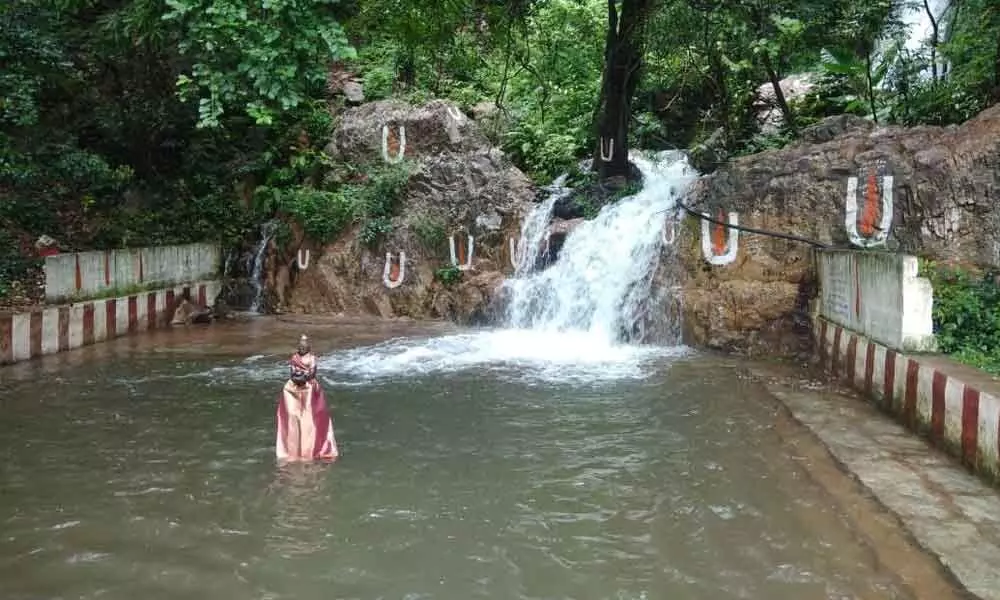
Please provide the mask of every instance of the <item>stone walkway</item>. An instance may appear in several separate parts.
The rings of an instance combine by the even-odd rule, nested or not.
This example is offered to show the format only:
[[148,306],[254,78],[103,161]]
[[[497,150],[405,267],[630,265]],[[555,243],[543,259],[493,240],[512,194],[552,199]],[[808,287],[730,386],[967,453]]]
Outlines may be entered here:
[[949,457],[934,448],[856,396],[816,382],[779,376],[770,367],[753,370],[773,395],[783,402],[795,419],[807,427],[820,439],[837,461],[869,490],[880,503],[893,512],[919,545],[934,555],[969,592],[984,600],[1000,600],[1000,492],[968,472]]

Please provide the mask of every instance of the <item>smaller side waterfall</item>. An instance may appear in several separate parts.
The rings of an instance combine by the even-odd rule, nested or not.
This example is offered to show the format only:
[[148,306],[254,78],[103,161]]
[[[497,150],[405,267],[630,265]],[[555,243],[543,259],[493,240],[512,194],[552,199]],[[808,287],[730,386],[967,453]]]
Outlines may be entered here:
[[266,310],[266,266],[268,249],[278,230],[278,222],[268,221],[260,226],[256,239],[244,241],[242,248],[233,248],[227,255],[224,267],[223,284],[221,298],[227,308],[254,314],[260,314]]
[[248,257],[250,263],[248,270],[250,277],[249,282],[253,289],[254,295],[248,310],[253,313],[260,313],[263,305],[265,287],[263,279],[263,273],[268,247],[276,232],[277,222],[269,221],[262,225],[260,231],[261,237],[252,255]]

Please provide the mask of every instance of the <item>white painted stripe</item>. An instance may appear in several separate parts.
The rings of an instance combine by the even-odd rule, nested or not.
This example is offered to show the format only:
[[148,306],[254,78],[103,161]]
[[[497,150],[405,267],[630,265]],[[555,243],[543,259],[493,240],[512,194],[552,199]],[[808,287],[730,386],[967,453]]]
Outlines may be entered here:
[[854,385],[859,389],[863,390],[865,382],[867,348],[869,341],[865,337],[858,335],[854,335],[857,339],[855,356],[854,375]]
[[894,397],[892,405],[893,412],[898,415],[902,414],[905,403],[905,394],[907,374],[907,359],[902,355],[896,352],[894,363],[895,363],[894,376]]
[[156,293],[156,297],[157,325],[159,325],[161,321],[164,317],[163,316],[166,311],[167,291],[165,290],[158,290]]
[[934,369],[925,367],[918,363],[917,382],[916,411],[917,421],[922,425],[929,427],[931,422],[932,406],[933,382]]
[[870,342],[874,347],[874,360],[872,376],[872,394],[882,401],[883,405],[886,405],[889,399],[885,397],[885,385],[886,371],[885,367],[886,351],[885,347],[874,342]]
[[137,330],[142,331],[148,329],[148,323],[147,319],[148,311],[148,300],[147,298],[148,294],[142,293],[137,296],[136,300]]
[[12,347],[13,359],[15,362],[31,358],[30,329],[30,313],[13,314],[12,321]]
[[822,367],[828,371],[832,366],[832,361],[835,360],[833,344],[834,334],[836,327],[833,323],[827,322],[826,325],[825,338],[821,341],[825,350],[826,359]]
[[112,300],[116,303],[116,336],[128,335],[128,306],[127,297],[123,298],[116,298]]
[[1000,426],[1000,398],[981,392],[978,413],[978,435],[977,440],[979,453],[987,467],[995,472],[998,470],[998,462],[1000,458],[998,454],[998,426]]
[[94,341],[97,342],[106,340],[108,336],[107,333],[107,315],[106,300],[97,300],[93,302],[94,310]]
[[944,411],[944,438],[960,450],[962,437],[962,420],[963,398],[965,386],[961,381],[951,377],[946,377],[946,383],[944,393],[945,406]]
[[[853,335],[851,331],[841,327],[841,334],[839,342],[838,357],[839,362],[838,375],[840,377],[846,379],[848,372],[848,349],[849,343]],[[853,385],[853,381],[849,383]]]
[[43,355],[55,353],[59,351],[59,308],[51,308],[43,310],[42,317],[41,351]]
[[83,322],[84,308],[85,304],[78,303],[70,306],[69,311],[69,349],[80,348],[83,344]]

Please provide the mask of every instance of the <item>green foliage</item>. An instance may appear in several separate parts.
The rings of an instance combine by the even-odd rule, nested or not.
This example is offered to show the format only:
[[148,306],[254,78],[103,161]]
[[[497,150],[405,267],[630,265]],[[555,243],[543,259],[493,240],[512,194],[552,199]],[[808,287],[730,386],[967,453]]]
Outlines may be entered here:
[[[233,2],[126,0],[98,3],[82,0],[13,0],[0,4],[0,146],[0,222],[28,240],[44,233],[54,236],[72,250],[215,240],[234,245],[269,216],[244,205],[234,188],[245,198],[259,181],[274,186],[307,185],[331,168],[318,147],[329,137],[331,119],[322,95],[329,54],[307,46],[317,34],[335,41],[329,2],[267,2],[260,10]],[[192,78],[191,93],[208,98],[220,90],[233,92],[216,98],[242,109],[284,85],[273,103],[261,100],[273,127],[262,127],[235,111],[222,122],[217,112],[199,115],[178,98],[175,80],[194,71],[205,79]],[[288,36],[287,29],[313,12],[317,17]],[[282,68],[259,73],[260,60]],[[213,118],[226,127],[198,129]],[[297,61],[296,76],[290,79],[287,66]],[[319,202],[302,191],[300,202]]]
[[256,201],[267,206],[265,210],[289,214],[302,226],[304,231],[309,238],[321,243],[331,242],[354,219],[354,207],[350,198],[345,195],[343,191],[329,192],[302,185],[288,187],[278,187],[262,186],[256,189]]
[[411,167],[405,163],[373,169],[369,178],[363,185],[347,187],[348,193],[355,197],[356,207],[355,214],[361,225],[360,238],[367,246],[375,246],[381,238],[392,230],[390,219],[397,209],[399,200],[410,177]]
[[964,268],[923,263],[922,267],[923,275],[930,278],[934,291],[934,303],[933,316],[935,333],[941,351],[962,362],[996,373],[1000,373],[1000,288],[997,278],[1000,274],[992,272],[980,272]]
[[218,127],[225,112],[234,108],[242,110],[259,125],[273,125],[278,115],[293,109],[315,97],[326,83],[328,62],[357,56],[331,7],[338,0],[264,0],[260,5],[239,0],[164,0],[168,8],[161,17],[165,24],[180,27],[179,53],[191,61],[190,70],[177,77],[178,94],[185,100],[198,99],[198,127]]
[[360,239],[367,245],[374,246],[382,236],[391,231],[391,220],[410,175],[410,166],[403,163],[396,165],[370,167],[368,177],[363,182],[336,186],[333,190],[320,189],[308,183],[297,183],[286,178],[294,176],[278,169],[273,176],[276,182],[258,187],[255,194],[255,205],[261,214],[287,214],[300,224],[308,237],[321,243],[328,243],[337,238],[349,225],[357,222],[360,226]]
[[446,286],[450,286],[456,284],[462,280],[463,276],[463,271],[456,266],[450,265],[436,270],[435,275],[436,279]]
[[410,225],[421,244],[427,249],[433,252],[443,251],[447,246],[447,235],[445,220],[428,215],[419,215]]
[[734,153],[735,156],[747,155],[772,150],[781,149],[794,141],[796,136],[790,130],[785,130],[770,134],[763,134],[759,133],[754,135],[739,148]]
[[508,58],[503,65],[511,67],[504,70],[510,103],[509,109],[514,121],[504,141],[504,149],[537,181],[548,181],[566,170],[576,159],[589,153],[596,143],[591,125],[600,87],[604,39],[607,23],[607,9],[604,1],[550,0],[527,18],[523,29],[509,43]]
[[0,300],[5,299],[14,291],[14,282],[27,278],[32,271],[38,269],[41,265],[41,260],[21,257],[19,241],[8,231],[0,228]]
[[381,237],[391,232],[392,228],[391,222],[389,216],[376,216],[367,218],[363,222],[359,234],[359,239],[366,245],[370,247],[376,246]]

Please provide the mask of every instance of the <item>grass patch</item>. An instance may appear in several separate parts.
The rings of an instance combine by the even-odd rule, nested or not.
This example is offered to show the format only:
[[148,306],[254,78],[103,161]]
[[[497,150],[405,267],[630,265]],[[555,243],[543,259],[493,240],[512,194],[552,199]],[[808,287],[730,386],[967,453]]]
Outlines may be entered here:
[[921,261],[921,274],[932,282],[934,293],[933,319],[935,335],[941,352],[958,361],[994,374],[1000,374],[1000,286],[998,282],[999,272],[973,267],[937,264],[929,261]]

